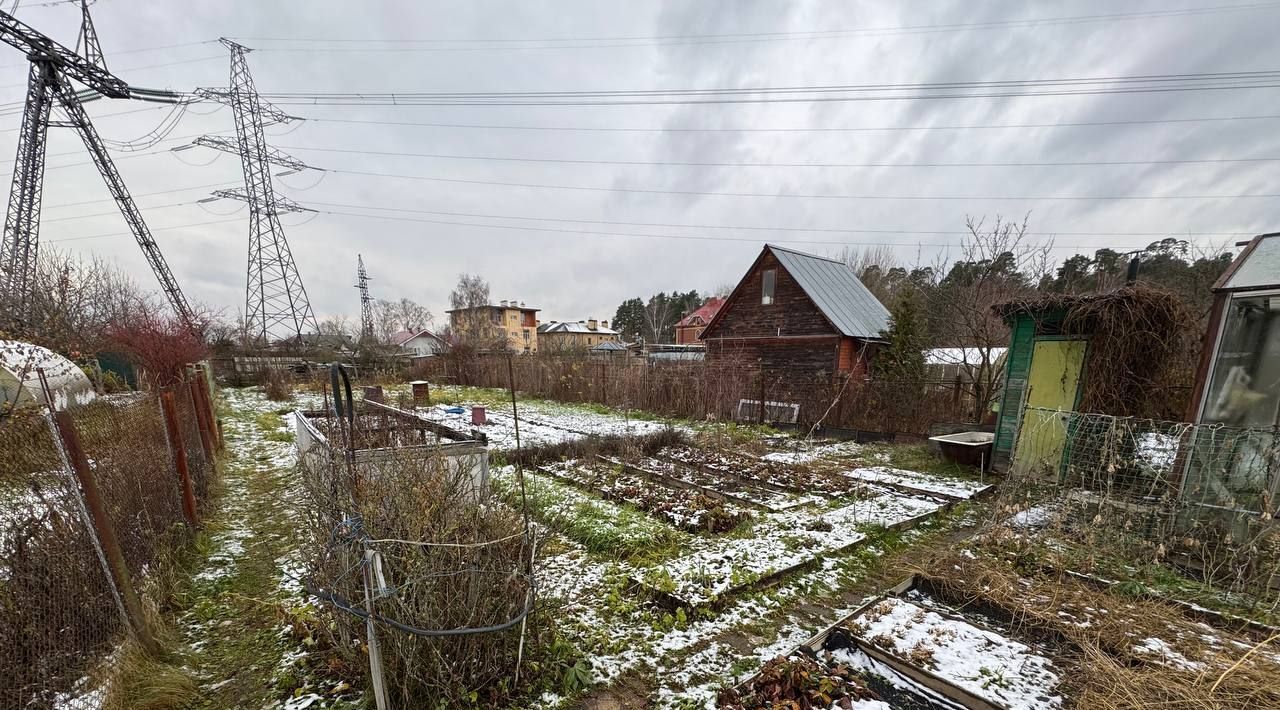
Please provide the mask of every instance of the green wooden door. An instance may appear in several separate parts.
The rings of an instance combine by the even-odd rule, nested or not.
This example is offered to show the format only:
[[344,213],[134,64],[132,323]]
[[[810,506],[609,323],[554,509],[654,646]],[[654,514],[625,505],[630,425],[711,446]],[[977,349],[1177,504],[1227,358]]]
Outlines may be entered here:
[[1035,342],[1027,382],[1024,413],[1019,428],[1017,451],[1014,458],[1014,468],[1019,470],[1038,469],[1048,473],[1057,471],[1067,437],[1066,418],[1060,413],[1073,411],[1077,401],[1087,343],[1083,340],[1040,340]]

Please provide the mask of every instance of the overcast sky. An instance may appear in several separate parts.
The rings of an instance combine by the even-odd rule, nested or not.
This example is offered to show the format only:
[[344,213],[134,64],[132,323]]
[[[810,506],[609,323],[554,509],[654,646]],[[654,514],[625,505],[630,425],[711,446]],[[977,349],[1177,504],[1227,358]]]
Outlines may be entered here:
[[[652,162],[991,162],[1128,161],[1280,157],[1280,118],[1097,126],[871,131],[591,131],[388,125],[337,121],[597,128],[834,129],[1183,119],[1280,115],[1280,95],[1273,89],[1077,96],[808,103],[557,107],[287,106],[308,121],[267,128],[272,144],[318,168],[450,179],[679,191],[968,197],[973,199],[839,199],[708,196],[531,188],[320,172],[283,176],[279,192],[317,210],[373,213],[355,206],[419,211],[376,213],[404,218],[553,229],[717,237],[715,241],[491,228],[322,214],[284,216],[287,236],[317,316],[360,313],[354,283],[357,253],[363,253],[376,298],[412,297],[432,309],[439,321],[459,271],[487,277],[494,299],[517,299],[542,309],[540,319],[610,318],[620,300],[664,290],[708,290],[737,280],[767,240],[822,254],[887,241],[904,264],[955,255],[960,235],[737,230],[709,226],[928,231],[961,231],[966,215],[1020,217],[1027,211],[1038,241],[1054,240],[1056,258],[1105,246],[1129,250],[1157,237],[1061,235],[1065,232],[1255,233],[1280,228],[1278,199],[1010,200],[1017,196],[1234,195],[1275,192],[1276,162],[977,168],[700,167],[568,164],[412,157],[407,153]],[[689,0],[685,2],[372,2],[225,0],[214,3],[103,0],[91,7],[109,68],[134,86],[186,90],[228,84],[229,57],[218,36],[242,38],[260,92],[529,91],[709,88],[1059,78],[1280,69],[1280,3],[1208,12],[1048,23],[1004,22],[1227,6],[1230,0],[1167,2],[806,2]],[[242,186],[238,159],[201,148],[170,152],[201,133],[232,133],[231,111],[198,103],[185,112],[165,143],[137,153],[115,152],[119,166],[187,297],[236,313],[243,306],[248,214],[235,202],[195,203],[217,185]],[[41,245],[106,256],[149,288],[156,282],[74,133],[54,128],[50,139]],[[170,109],[137,102],[102,100],[88,105],[101,135],[113,141],[140,138],[159,126]],[[28,68],[18,51],[0,46],[0,156],[10,168]],[[73,46],[79,14],[73,6],[36,7],[18,9],[18,18]],[[599,220],[700,226],[647,227],[424,214],[420,211],[561,220]],[[880,30],[823,36],[771,34],[766,42],[738,38],[598,40],[850,30]],[[1197,243],[1232,244],[1235,236],[1198,236]]]

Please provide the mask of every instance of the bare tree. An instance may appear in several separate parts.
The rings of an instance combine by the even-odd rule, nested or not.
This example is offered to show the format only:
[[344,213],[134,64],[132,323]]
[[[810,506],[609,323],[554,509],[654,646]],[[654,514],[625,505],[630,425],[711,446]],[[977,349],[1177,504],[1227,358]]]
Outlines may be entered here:
[[[123,322],[143,308],[151,305],[147,296],[132,280],[98,257],[87,259],[50,249],[40,253],[35,276],[36,284],[27,307],[25,322],[11,336],[29,340],[66,354],[96,351],[104,345],[109,324]],[[9,294],[0,294],[1,300]]]
[[327,317],[318,323],[318,333],[323,336],[340,337],[345,340],[351,338],[354,332],[354,329],[350,318],[345,315],[337,315]]
[[490,304],[490,288],[488,283],[482,276],[463,273],[459,275],[458,282],[450,296],[451,309],[467,309]]
[[390,335],[398,331],[407,331],[418,332],[428,327],[433,320],[433,316],[429,309],[408,298],[402,298],[397,301],[379,299],[374,306],[375,332],[382,336],[383,341],[389,340]]
[[492,338],[494,329],[487,312],[479,312],[474,309],[490,305],[490,288],[488,283],[482,276],[463,273],[459,275],[458,282],[450,295],[450,306],[454,312],[450,325],[454,333],[464,338],[479,340]]
[[1031,243],[1026,241],[1029,215],[1020,222],[1007,221],[998,215],[989,227],[984,219],[966,218],[967,233],[962,244],[962,259],[953,263],[932,293],[933,331],[939,343],[956,348],[961,357],[955,358],[961,372],[963,386],[969,389],[975,402],[973,415],[976,420],[981,420],[994,400],[999,379],[997,364],[999,350],[1008,346],[1009,330],[993,306],[1033,294],[1035,286],[1049,269],[1049,245]]

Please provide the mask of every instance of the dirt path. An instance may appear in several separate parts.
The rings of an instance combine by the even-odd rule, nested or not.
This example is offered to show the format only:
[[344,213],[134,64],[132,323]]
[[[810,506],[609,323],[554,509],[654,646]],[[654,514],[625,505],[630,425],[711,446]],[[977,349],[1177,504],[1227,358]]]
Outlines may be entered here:
[[223,396],[227,456],[223,465],[223,492],[219,509],[209,522],[208,554],[179,599],[178,625],[185,648],[185,661],[200,684],[199,708],[291,708],[357,706],[344,686],[317,679],[309,669],[307,623],[313,616],[313,609],[303,596],[296,578],[300,573],[298,544],[301,512],[290,418],[279,416],[291,406],[269,401],[253,390],[225,390]]

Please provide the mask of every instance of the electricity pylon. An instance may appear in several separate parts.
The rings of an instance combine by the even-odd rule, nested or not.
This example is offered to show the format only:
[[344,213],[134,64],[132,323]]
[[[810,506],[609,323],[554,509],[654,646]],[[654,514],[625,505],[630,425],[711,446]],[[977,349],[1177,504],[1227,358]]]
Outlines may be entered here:
[[[71,85],[72,79],[109,98],[130,98],[130,86],[108,71],[89,14],[87,0],[82,0],[81,55],[0,10],[0,40],[22,51],[30,61],[28,88],[0,250],[0,293],[4,293],[6,325],[19,327],[28,322],[35,287],[39,229],[48,126],[69,127],[76,129],[148,261],[176,315],[190,328],[196,328],[193,314],[150,231],[82,105],[81,96]],[[50,112],[55,103],[65,112],[66,121],[50,121]]]
[[262,100],[258,95],[246,61],[247,48],[224,37],[221,41],[231,52],[230,88],[223,89],[196,89],[196,96],[226,104],[233,109],[236,131],[236,143],[219,136],[206,136],[196,140],[196,144],[240,155],[245,184],[245,189],[216,191],[215,196],[241,200],[248,204],[250,218],[245,317],[246,331],[266,346],[274,339],[301,339],[306,329],[319,333],[318,326],[279,219],[279,213],[309,211],[275,192],[270,171],[272,163],[296,171],[308,167],[302,162],[266,145],[264,127],[269,123],[286,123],[295,119]]
[[369,279],[362,259],[362,255],[358,254],[357,282],[356,287],[359,291],[361,304],[361,329],[360,344],[367,344],[373,340],[374,333],[373,316],[372,308],[373,302],[368,286]]

